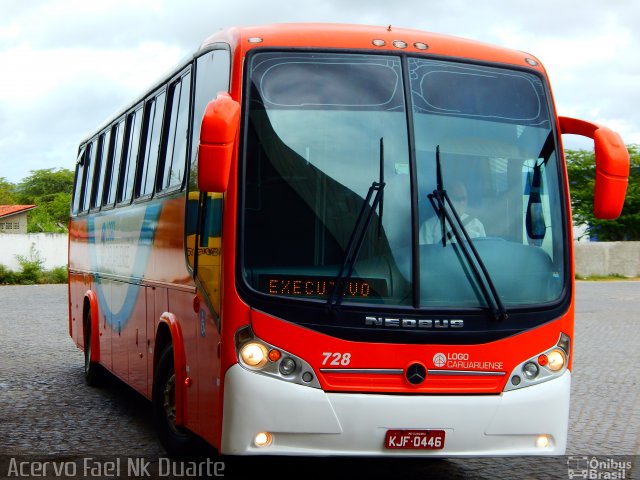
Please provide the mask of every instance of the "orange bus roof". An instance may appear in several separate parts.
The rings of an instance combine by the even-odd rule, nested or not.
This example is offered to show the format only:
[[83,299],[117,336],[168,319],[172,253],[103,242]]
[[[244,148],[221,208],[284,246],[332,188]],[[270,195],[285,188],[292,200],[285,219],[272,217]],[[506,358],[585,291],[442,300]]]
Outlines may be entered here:
[[[257,47],[299,47],[339,49],[355,49],[423,53],[436,56],[462,58],[479,61],[503,63],[542,70],[540,63],[535,57],[523,52],[467,39],[417,30],[384,26],[366,26],[362,25],[301,23],[299,24],[280,24],[245,27],[234,27],[221,30],[205,40],[202,47],[218,42],[229,43],[233,48],[241,47],[243,55],[247,50]],[[372,43],[375,39],[384,41],[384,46],[377,46]],[[404,42],[407,46],[402,48],[393,43],[397,41]],[[415,45],[421,43],[429,47],[423,50]],[[524,59],[534,60],[534,64]]]

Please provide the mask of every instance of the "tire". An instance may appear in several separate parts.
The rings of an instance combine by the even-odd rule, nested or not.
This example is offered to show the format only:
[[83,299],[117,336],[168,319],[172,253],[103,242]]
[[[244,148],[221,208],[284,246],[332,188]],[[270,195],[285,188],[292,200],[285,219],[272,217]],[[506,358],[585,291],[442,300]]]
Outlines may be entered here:
[[90,311],[86,320],[84,351],[84,377],[87,384],[92,387],[96,387],[101,385],[103,377],[103,371],[101,365],[95,362],[91,362],[91,354],[93,341],[92,338],[91,326],[92,324]]
[[162,445],[170,456],[178,458],[191,458],[201,456],[204,442],[198,437],[183,427],[176,425],[175,421],[176,417],[175,392],[175,375],[172,344],[169,344],[160,355],[154,377],[152,403],[154,420],[158,437]]

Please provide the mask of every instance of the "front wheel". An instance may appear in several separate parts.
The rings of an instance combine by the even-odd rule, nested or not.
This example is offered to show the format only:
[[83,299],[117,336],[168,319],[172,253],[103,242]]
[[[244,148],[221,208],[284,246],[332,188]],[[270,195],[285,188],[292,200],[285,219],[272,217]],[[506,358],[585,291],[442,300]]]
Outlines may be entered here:
[[196,456],[200,454],[203,442],[192,433],[180,426],[176,425],[176,390],[175,375],[172,345],[170,343],[160,355],[154,377],[152,402],[154,419],[158,436],[162,445],[171,456],[184,458]]

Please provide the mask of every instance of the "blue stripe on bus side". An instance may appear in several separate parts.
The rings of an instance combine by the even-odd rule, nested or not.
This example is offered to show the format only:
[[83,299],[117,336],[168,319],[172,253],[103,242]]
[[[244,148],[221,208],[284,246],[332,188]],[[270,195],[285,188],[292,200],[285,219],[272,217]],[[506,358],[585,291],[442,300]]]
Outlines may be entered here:
[[[123,328],[128,322],[135,307],[140,287],[137,283],[127,283],[125,298],[120,309],[116,312],[112,311],[103,280],[99,277],[98,264],[95,244],[96,240],[94,216],[88,218],[88,239],[92,271],[98,274],[95,278],[96,291],[100,308],[104,315],[107,323],[112,330]],[[141,227],[140,234],[130,278],[136,280],[144,277],[153,243],[158,219],[161,209],[161,204],[154,204],[146,207]]]

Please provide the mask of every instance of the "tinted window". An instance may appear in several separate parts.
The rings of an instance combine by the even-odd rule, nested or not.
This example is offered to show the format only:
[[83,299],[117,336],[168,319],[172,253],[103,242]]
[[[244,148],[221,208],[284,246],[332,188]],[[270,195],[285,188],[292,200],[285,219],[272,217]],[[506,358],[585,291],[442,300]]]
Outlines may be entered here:
[[229,77],[230,63],[229,52],[225,50],[217,50],[208,53],[198,58],[196,65],[196,82],[194,104],[192,138],[193,146],[191,156],[192,165],[190,182],[195,184],[197,179],[195,175],[196,172],[194,168],[197,156],[201,124],[206,106],[221,91],[228,92],[229,86]]
[[[214,311],[220,312],[220,290],[221,268],[220,257],[216,250],[221,244],[222,194],[200,194],[197,185],[197,155],[202,117],[207,104],[221,91],[227,92],[229,88],[230,62],[229,52],[225,50],[216,50],[205,54],[197,59],[194,87],[194,95],[191,161],[188,185],[186,219],[186,250],[189,266],[193,268],[197,257],[198,268],[197,273],[199,278],[209,295]],[[207,212],[209,226],[204,228],[204,238],[199,239],[199,243],[207,245],[211,248],[201,249],[197,247],[196,234],[198,213],[200,208]],[[188,83],[185,78],[180,98],[188,98],[184,88]],[[179,151],[176,145],[174,152]]]
[[120,166],[123,144],[124,120],[123,120],[113,126],[111,134],[112,138],[112,152],[109,158],[108,175],[108,179],[109,183],[107,187],[109,189],[105,193],[104,205],[111,205],[115,202]]
[[95,169],[95,164],[97,140],[93,140],[89,145],[85,157],[85,176],[86,176],[83,188],[83,194],[82,211],[85,211],[89,209]]
[[295,57],[288,55],[280,57],[269,57],[255,64],[253,72],[256,79],[256,87],[260,89],[263,102],[274,108],[318,108],[377,108],[388,110],[394,107],[402,109],[400,76],[395,65],[372,57],[366,61],[334,56],[326,56],[310,58],[306,56]]
[[97,176],[95,181],[94,192],[92,196],[91,208],[96,208],[101,206],[105,180],[105,174],[107,165],[111,132],[107,131],[99,137],[98,148],[98,153],[96,157],[96,162]]
[[417,112],[483,119],[511,123],[534,125],[543,123],[549,125],[545,106],[542,102],[542,82],[536,77],[529,74],[489,67],[468,65],[459,65],[438,61],[411,59],[410,63],[413,98]]
[[171,116],[168,131],[166,153],[166,157],[162,179],[161,188],[169,190],[175,188],[179,188],[183,180],[186,164],[187,139],[189,114],[190,82],[191,75],[189,73],[171,86],[170,94]]
[[77,159],[75,175],[74,189],[74,193],[72,207],[72,214],[77,214],[80,206],[82,202],[81,200],[82,194],[82,185],[84,174],[84,155],[86,146],[82,146],[78,155]]
[[141,160],[138,184],[138,196],[144,196],[151,195],[154,189],[162,130],[162,126],[166,93],[162,92],[156,97],[148,101],[146,106],[145,121],[146,127],[144,158]]
[[127,121],[127,145],[126,152],[122,159],[121,170],[122,178],[119,199],[120,202],[126,202],[131,200],[133,192],[137,158],[140,143],[140,139],[142,118],[142,107],[129,114]]

